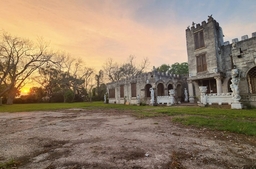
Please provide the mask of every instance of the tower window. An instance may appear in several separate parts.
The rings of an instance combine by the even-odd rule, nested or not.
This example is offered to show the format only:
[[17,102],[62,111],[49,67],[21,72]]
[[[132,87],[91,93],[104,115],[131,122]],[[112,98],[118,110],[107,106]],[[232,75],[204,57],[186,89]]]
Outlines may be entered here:
[[136,97],[136,83],[131,83],[131,95],[132,97]]
[[194,33],[194,37],[195,49],[197,49],[201,48],[205,46],[204,41],[204,37],[203,30],[199,31]]
[[124,96],[124,85],[120,85],[120,97],[123,98]]
[[206,58],[205,54],[202,54],[196,57],[197,71],[198,72],[202,72],[207,70],[207,67]]

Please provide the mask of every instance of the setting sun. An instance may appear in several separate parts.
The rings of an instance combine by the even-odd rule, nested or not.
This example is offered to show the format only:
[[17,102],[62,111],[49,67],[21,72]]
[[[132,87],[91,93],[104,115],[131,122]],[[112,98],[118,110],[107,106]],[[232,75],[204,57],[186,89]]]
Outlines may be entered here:
[[21,89],[21,95],[27,95],[29,93],[29,89],[25,87]]

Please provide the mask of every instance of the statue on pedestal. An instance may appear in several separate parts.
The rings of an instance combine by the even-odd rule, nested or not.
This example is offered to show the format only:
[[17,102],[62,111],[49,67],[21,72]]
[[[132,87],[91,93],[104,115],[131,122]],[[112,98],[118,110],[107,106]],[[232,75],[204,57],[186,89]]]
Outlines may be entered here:
[[186,102],[188,102],[188,92],[186,88],[185,87],[184,92],[185,97],[184,100]]
[[150,104],[153,105],[154,105],[154,89],[152,87],[148,90],[150,90],[150,97],[151,95]]

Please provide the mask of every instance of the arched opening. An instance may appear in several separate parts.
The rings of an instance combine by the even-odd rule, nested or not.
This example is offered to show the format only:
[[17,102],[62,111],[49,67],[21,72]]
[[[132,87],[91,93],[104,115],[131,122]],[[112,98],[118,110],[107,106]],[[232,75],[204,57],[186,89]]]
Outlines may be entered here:
[[161,83],[160,82],[157,86],[157,96],[164,96],[164,85]]
[[176,95],[177,101],[181,101],[180,102],[183,100],[182,93],[182,88],[181,84],[178,84],[176,88]]
[[250,93],[251,93],[255,94],[256,92],[256,67],[252,67],[254,68],[250,69],[247,75],[248,82]]
[[228,92],[232,92],[230,85],[231,83],[231,77],[228,82]]
[[148,83],[145,87],[145,97],[150,97],[150,90],[149,89],[153,86],[149,84]]
[[167,88],[168,88],[168,93],[169,91],[169,90],[173,89],[173,85],[171,84],[169,84]]

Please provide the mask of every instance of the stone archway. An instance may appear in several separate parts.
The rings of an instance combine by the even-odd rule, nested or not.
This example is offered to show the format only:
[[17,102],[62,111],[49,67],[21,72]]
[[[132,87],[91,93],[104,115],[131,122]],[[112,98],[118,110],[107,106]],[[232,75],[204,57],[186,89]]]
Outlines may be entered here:
[[160,82],[157,86],[157,96],[164,96],[164,85],[161,83]]
[[176,97],[178,102],[180,102],[184,100],[182,94],[182,88],[181,84],[178,84],[176,88]]
[[169,94],[169,90],[174,89],[173,85],[171,84],[169,84],[167,88],[168,88],[168,92]]
[[150,97],[150,90],[149,89],[153,86],[151,84],[147,84],[145,87],[145,97]]
[[247,75],[247,79],[250,93],[255,94],[256,94],[256,66],[252,68],[248,71]]

